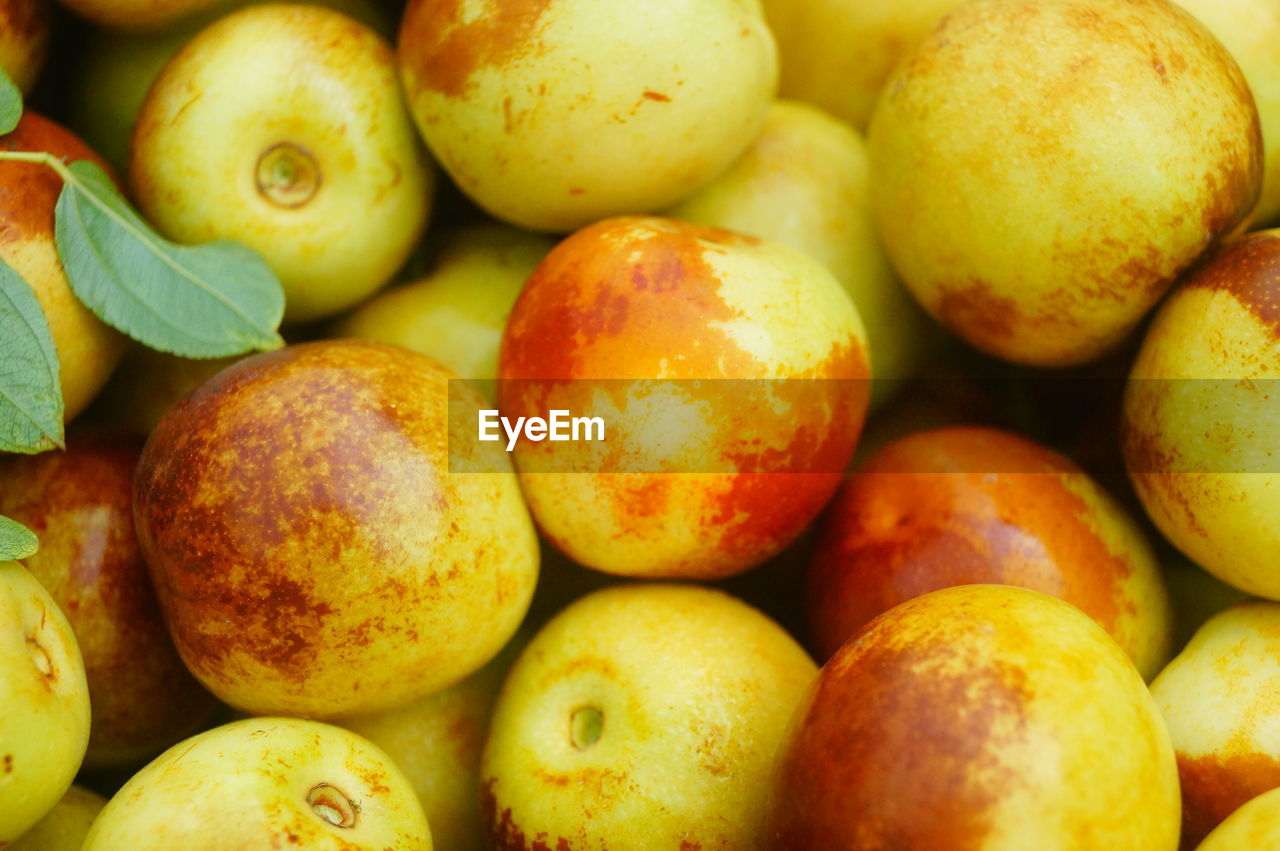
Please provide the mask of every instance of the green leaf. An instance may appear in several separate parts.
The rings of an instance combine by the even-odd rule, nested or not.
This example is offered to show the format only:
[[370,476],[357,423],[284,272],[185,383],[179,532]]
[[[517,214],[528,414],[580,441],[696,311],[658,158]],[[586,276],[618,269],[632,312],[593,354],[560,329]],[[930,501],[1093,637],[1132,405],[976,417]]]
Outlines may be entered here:
[[7,561],[26,558],[36,553],[38,549],[38,541],[34,533],[21,524],[4,516],[0,516],[0,561]]
[[0,259],[0,451],[34,453],[62,446],[64,406],[60,383],[59,362],[45,314],[32,289],[12,268]]
[[4,70],[0,67],[0,135],[8,134],[16,127],[23,113],[23,101],[21,91]]
[[66,182],[55,208],[55,239],[70,284],[77,297],[105,322],[152,348],[190,358],[212,358],[280,347],[284,343],[276,331],[283,315],[284,297],[280,283],[257,253],[238,243],[223,241],[184,247],[163,239],[131,208],[102,169],[87,160],[58,168]]

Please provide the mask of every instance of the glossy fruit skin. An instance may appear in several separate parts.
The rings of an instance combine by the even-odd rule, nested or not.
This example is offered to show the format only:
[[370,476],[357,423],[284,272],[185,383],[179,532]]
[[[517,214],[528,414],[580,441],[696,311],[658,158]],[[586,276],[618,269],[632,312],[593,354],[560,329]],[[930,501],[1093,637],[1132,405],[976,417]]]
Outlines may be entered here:
[[1248,82],[1258,108],[1265,148],[1264,155],[1265,173],[1260,199],[1251,217],[1252,225],[1274,225],[1280,217],[1280,57],[1270,48],[1280,37],[1280,7],[1270,0],[1178,0],[1178,4],[1196,17],[1222,42],[1236,60]]
[[1099,359],[1117,346],[1181,273],[1245,219],[1256,203],[1263,173],[1259,119],[1245,79],[1228,53],[1199,22],[1167,0],[1048,0],[1030,6],[1020,0],[971,0],[950,11],[897,67],[876,107],[869,134],[875,215],[885,249],[909,289],[932,315],[969,343],[997,357],[1035,366],[1067,366]]
[[1192,847],[1248,800],[1280,785],[1280,741],[1270,720],[1276,691],[1280,684],[1280,603],[1254,602],[1235,606],[1209,619],[1151,685],[1152,694],[1168,726],[1181,778],[1184,847]]
[[181,662],[166,629],[133,529],[132,481],[142,442],[100,433],[71,433],[67,450],[31,456],[9,456],[0,461],[0,514],[29,526],[40,538],[40,550],[23,564],[52,595],[74,631],[83,658],[93,712],[85,766],[96,768],[136,765],[200,728],[218,707],[217,701],[195,682]]
[[416,244],[427,222],[434,179],[401,97],[390,47],[371,29],[342,14],[316,6],[269,4],[242,9],[221,19],[191,40],[160,73],[144,102],[133,133],[130,179],[140,209],[167,237],[187,243],[233,238],[259,251],[285,286],[287,322],[329,316],[367,297],[391,278]]
[[72,630],[50,595],[31,574],[17,562],[0,562],[0,705],[5,709],[0,729],[0,846],[12,841],[46,815],[66,792],[81,764],[89,734],[90,720],[89,696],[82,659]]
[[[139,539],[178,650],[196,678],[227,703],[249,712],[330,717],[387,710],[453,684],[484,665],[512,636],[527,608],[537,576],[537,541],[505,453],[493,444],[479,444],[472,457],[449,414],[451,404],[472,412],[485,403],[461,380],[425,356],[381,343],[341,340],[303,344],[246,359],[216,375],[172,409],[148,439],[135,480],[134,507]],[[450,474],[450,466],[473,461],[494,472],[487,475]]]
[[3,0],[0,4],[0,66],[25,94],[30,92],[45,61],[50,31],[48,11],[44,0]]
[[1172,626],[1170,603],[1154,554],[1139,528],[1120,506],[1071,461],[1048,448],[1010,432],[987,428],[951,427],[920,431],[891,443],[870,457],[844,484],[826,512],[807,581],[809,622],[819,658],[828,659],[846,639],[875,617],[909,598],[945,587],[978,583],[1017,585],[1064,599],[1093,617],[1123,647],[1144,677],[1152,678],[1169,659]]
[[712,0],[691,4],[677,0],[652,0],[642,4],[593,0],[483,0],[413,0],[404,11],[397,52],[406,96],[419,129],[435,157],[463,191],[493,216],[531,230],[569,231],[606,217],[660,210],[704,184],[731,163],[757,133],[777,83],[776,49],[756,1]]
[[763,0],[764,12],[778,43],[781,71],[779,92],[782,97],[813,103],[864,132],[869,122],[878,96],[898,60],[925,35],[938,18],[958,4],[959,0]]
[[789,245],[824,263],[853,299],[866,330],[873,378],[872,408],[889,397],[897,379],[911,378],[925,352],[934,345],[939,332],[896,277],[879,243],[871,218],[867,153],[864,139],[846,124],[807,104],[777,100],[769,111],[760,135],[736,162],[711,183],[666,212],[673,218],[754,235]]
[[[560,409],[601,416],[607,423],[604,442],[518,442],[513,453],[526,498],[541,530],[558,548],[583,565],[614,574],[655,578],[713,578],[740,572],[764,561],[796,537],[832,494],[857,440],[866,411],[868,370],[864,328],[851,301],[825,268],[792,249],[752,237],[655,217],[624,217],[593,224],[560,243],[530,277],[508,321],[499,361],[498,406],[509,419]],[[690,426],[670,439],[649,415],[660,410],[659,422],[689,417]]]
[[[365,739],[340,728],[313,721],[282,718],[253,718],[217,727],[175,745],[140,771],[119,790],[92,826],[83,851],[114,851],[128,847],[137,851],[233,851],[250,848],[303,848],[321,851],[431,851],[433,846],[428,824],[407,780],[386,754]],[[337,805],[341,822],[327,821],[309,800],[318,793],[331,796],[318,801]]]
[[1261,231],[1232,242],[1181,283],[1151,323],[1131,371],[1125,395],[1121,441],[1129,476],[1150,518],[1170,542],[1193,561],[1226,582],[1257,596],[1280,600],[1280,573],[1275,569],[1280,530],[1270,518],[1280,509],[1280,468],[1275,460],[1280,443],[1274,426],[1280,413],[1272,386],[1280,368],[1280,283],[1280,231]]
[[1179,808],[1177,771],[1168,734],[1142,679],[1125,654],[1098,625],[1070,604],[1037,592],[1009,586],[971,585],[943,589],[905,602],[868,624],[828,662],[796,712],[778,757],[766,847],[776,849],[878,849],[885,848],[1026,849],[1126,848],[1171,850],[1177,846]]
[[[125,338],[98,320],[75,296],[68,283],[54,243],[54,209],[63,184],[59,177],[43,164],[0,161],[0,256],[33,290],[44,311],[58,355],[66,421],[72,419],[90,401],[110,375],[125,349]],[[45,151],[69,161],[86,159],[106,168],[105,163],[67,129],[28,110],[12,133],[0,138],[0,149],[15,151]]]
[[12,843],[4,847],[9,851],[80,851],[94,819],[106,804],[106,799],[94,792],[72,785],[55,807],[39,822]]
[[[502,851],[543,847],[564,849],[751,848],[758,844],[773,755],[795,706],[817,671],[800,646],[768,617],[725,593],[695,586],[628,584],[599,591],[577,600],[543,627],[517,660],[500,693],[483,762],[484,803],[493,847]],[[598,711],[597,739],[574,727],[578,711]]]

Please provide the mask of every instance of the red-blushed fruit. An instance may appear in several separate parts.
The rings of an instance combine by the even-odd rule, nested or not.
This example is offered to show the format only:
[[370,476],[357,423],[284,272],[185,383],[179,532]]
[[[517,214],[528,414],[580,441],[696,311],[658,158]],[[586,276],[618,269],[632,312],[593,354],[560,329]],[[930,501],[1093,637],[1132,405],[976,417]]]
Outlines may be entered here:
[[833,492],[857,441],[866,409],[869,375],[864,330],[850,298],[824,267],[789,247],[747,236],[666,219],[637,217],[607,220],[583,229],[557,246],[531,275],[508,321],[499,361],[499,407],[508,419],[563,410],[604,420],[604,440],[559,442],[521,440],[513,450],[526,497],[541,529],[559,548],[584,565],[619,575],[710,578],[741,572],[779,551],[809,523]]
[[0,66],[25,94],[31,90],[44,63],[50,31],[49,18],[45,0],[0,0]]
[[[63,185],[57,174],[43,164],[6,161],[0,163],[0,256],[33,290],[45,313],[59,360],[66,419],[70,420],[91,400],[109,376],[124,351],[125,338],[98,320],[75,296],[68,283],[54,242],[54,208]],[[0,138],[0,149],[11,151],[45,151],[69,162],[85,159],[105,168],[105,164],[73,134],[51,121],[28,110],[12,133]]]
[[1178,776],[1169,736],[1149,692],[1127,656],[1099,626],[1072,605],[1037,592],[1011,586],[971,585],[940,590],[908,601],[872,621],[833,656],[797,710],[778,756],[766,847],[780,849],[1098,849],[1172,851],[1180,829]]
[[[468,443],[448,415],[453,406],[471,426],[483,399],[462,380],[426,356],[381,343],[331,339],[248,358],[224,370],[179,402],[161,421],[146,444],[134,482],[138,536],[175,642],[189,668],[209,689],[233,706],[257,714],[296,714],[320,717],[374,712],[401,705],[455,683],[486,663],[511,637],[527,609],[537,574],[537,540],[506,455],[497,445]],[[450,463],[479,465],[492,472],[482,475],[450,473]]]
[[99,768],[137,764],[197,730],[210,719],[219,704],[186,671],[169,637],[135,536],[132,509],[132,479],[142,442],[83,432],[69,436],[66,451],[3,458],[0,468],[0,514],[22,522],[38,534],[41,549],[23,563],[50,593],[68,619],[83,655],[92,711],[86,767]]
[[1050,594],[1074,604],[1101,624],[1131,657],[1143,676],[1153,677],[1167,660],[1172,629],[1170,603],[1153,553],[1138,527],[1117,504],[1069,459],[1013,433],[989,428],[946,427],[914,433],[883,447],[847,480],[825,515],[807,581],[809,623],[819,658],[829,658],[848,637],[881,613],[910,598],[945,587],[977,583],[1017,585]]

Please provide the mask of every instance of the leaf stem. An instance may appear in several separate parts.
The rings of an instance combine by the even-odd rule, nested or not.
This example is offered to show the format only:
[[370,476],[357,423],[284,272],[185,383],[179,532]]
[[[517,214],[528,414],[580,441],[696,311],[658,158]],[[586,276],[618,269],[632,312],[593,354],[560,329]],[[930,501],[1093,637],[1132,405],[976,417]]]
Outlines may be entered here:
[[47,152],[17,151],[8,151],[0,150],[0,161],[8,161],[25,162],[45,165],[53,169],[64,182],[70,182],[79,185],[79,182],[64,162],[59,158]]

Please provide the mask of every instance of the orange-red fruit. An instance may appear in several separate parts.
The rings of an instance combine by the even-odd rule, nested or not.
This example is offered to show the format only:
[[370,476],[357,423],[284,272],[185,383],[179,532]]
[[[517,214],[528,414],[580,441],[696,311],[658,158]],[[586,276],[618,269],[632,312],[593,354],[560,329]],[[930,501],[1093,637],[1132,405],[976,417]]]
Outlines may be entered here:
[[44,63],[50,31],[48,11],[45,0],[0,0],[0,66],[24,93],[31,90]]
[[93,716],[85,764],[94,767],[120,766],[146,759],[193,732],[212,715],[218,703],[187,673],[168,635],[135,537],[131,498],[133,473],[141,445],[135,441],[94,434],[71,435],[65,451],[7,458],[0,467],[0,513],[25,524],[39,535],[40,550],[23,564],[50,593],[68,619],[83,655]]
[[581,564],[619,575],[698,578],[724,576],[752,567],[778,551],[807,526],[833,492],[857,441],[866,408],[869,372],[863,326],[852,301],[828,271],[814,260],[778,243],[667,219],[638,217],[605,220],[583,229],[557,246],[532,274],[509,318],[500,354],[498,399],[505,417],[541,416],[558,409],[605,419],[605,441],[519,442],[514,452],[530,508],[546,536]]
[[851,635],[876,616],[909,598],[945,587],[975,583],[1015,584],[1065,599],[1091,616],[1112,635],[1146,676],[1153,676],[1167,659],[1171,628],[1170,605],[1151,548],[1125,511],[1072,462],[1045,447],[1008,432],[979,427],[946,427],[914,433],[882,448],[846,481],[824,518],[807,583],[808,611],[813,640],[820,658],[828,658]]
[[1167,731],[1146,685],[1120,648],[1087,616],[1061,600],[1026,589],[996,585],[969,585],[940,590],[905,602],[868,624],[827,663],[794,716],[777,762],[766,847],[802,851],[854,849],[985,849],[1111,849],[1172,851],[1180,833],[1177,767]]
[[[66,419],[71,420],[94,396],[111,373],[124,350],[125,338],[99,321],[76,297],[71,289],[58,256],[54,239],[54,209],[63,185],[56,173],[43,164],[0,161],[0,258],[30,285],[46,315],[60,364]],[[26,112],[13,132],[0,138],[0,151],[45,151],[66,161],[89,160],[106,169],[105,163],[68,130],[34,113]]]
[[[455,406],[469,428],[484,400],[451,372],[424,355],[380,343],[331,339],[244,359],[215,376],[172,408],[149,437],[136,474],[134,500],[139,538],[176,644],[188,666],[209,689],[232,705],[253,713],[322,717],[386,710],[451,685],[485,664],[512,636],[527,608],[537,575],[537,540],[505,455],[492,443],[471,452],[447,414]],[[493,471],[484,476],[449,473],[453,460]]]

